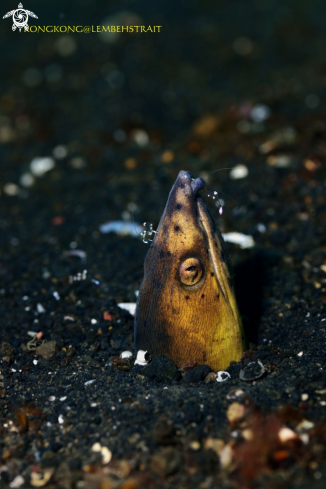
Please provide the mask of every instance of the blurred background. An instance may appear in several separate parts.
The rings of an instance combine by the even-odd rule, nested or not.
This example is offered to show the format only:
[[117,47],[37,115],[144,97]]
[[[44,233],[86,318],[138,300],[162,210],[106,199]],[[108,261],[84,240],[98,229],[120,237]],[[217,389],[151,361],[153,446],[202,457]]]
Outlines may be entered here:
[[[203,176],[211,189],[218,191],[225,211],[220,219],[212,198],[209,205],[223,232],[237,231],[253,238],[255,249],[271,249],[273,257],[281,255],[288,272],[306,260],[302,282],[317,283],[312,290],[325,295],[322,278],[309,278],[309,268],[324,257],[325,182],[326,128],[325,120],[326,50],[325,3],[320,0],[247,0],[210,0],[158,1],[130,0],[111,2],[83,0],[47,2],[24,0],[24,7],[37,15],[38,19],[29,17],[29,25],[74,26],[131,25],[162,26],[159,33],[26,33],[12,30],[12,17],[0,20],[0,210],[1,279],[7,287],[42,287],[43,281],[52,278],[57,280],[81,270],[80,261],[67,262],[67,250],[83,250],[87,255],[87,267],[117,300],[134,301],[134,292],[139,286],[146,246],[131,236],[104,235],[99,226],[107,221],[122,220],[133,223],[152,222],[156,228],[172,185],[181,169]],[[251,276],[261,280],[259,264],[253,265],[253,249],[231,245],[233,263],[249,267]],[[17,7],[17,0],[1,2],[1,17]],[[290,293],[300,293],[301,284],[295,278],[297,290]],[[249,278],[245,270],[240,277]]]

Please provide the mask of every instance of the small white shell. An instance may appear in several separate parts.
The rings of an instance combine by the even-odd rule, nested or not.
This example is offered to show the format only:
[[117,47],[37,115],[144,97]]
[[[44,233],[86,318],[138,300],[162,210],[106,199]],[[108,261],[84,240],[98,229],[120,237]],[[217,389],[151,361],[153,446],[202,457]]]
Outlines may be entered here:
[[133,356],[132,352],[128,351],[123,351],[122,353],[121,351],[120,358],[123,359],[128,359],[132,357]]
[[216,381],[219,382],[223,382],[229,379],[231,379],[231,377],[229,373],[225,371],[218,371]]
[[127,310],[130,314],[134,316],[135,314],[136,307],[136,303],[120,303],[116,304],[121,308]]
[[144,366],[148,364],[150,359],[150,357],[147,351],[141,350],[139,350],[137,354],[137,357],[134,363],[134,365],[139,365]]

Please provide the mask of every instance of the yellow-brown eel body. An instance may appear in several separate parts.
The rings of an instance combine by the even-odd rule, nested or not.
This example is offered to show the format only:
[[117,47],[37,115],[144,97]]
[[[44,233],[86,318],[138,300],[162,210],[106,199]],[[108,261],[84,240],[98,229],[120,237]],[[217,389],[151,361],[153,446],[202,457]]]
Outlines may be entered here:
[[153,359],[162,352],[178,366],[190,361],[196,361],[200,364],[207,364],[216,370],[223,370],[228,367],[231,361],[240,361],[245,342],[242,324],[236,301],[223,238],[211,217],[199,192],[206,184],[201,178],[194,179],[192,174],[181,170],[171,191],[161,220],[145,260],[143,281],[139,293],[135,317],[135,349],[148,351]]

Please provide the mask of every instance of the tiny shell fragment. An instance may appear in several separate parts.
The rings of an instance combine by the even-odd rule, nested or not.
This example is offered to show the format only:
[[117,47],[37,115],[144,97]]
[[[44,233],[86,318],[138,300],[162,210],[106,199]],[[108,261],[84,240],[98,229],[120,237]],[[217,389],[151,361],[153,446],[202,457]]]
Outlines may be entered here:
[[121,351],[120,357],[121,359],[125,359],[132,358],[133,355],[132,352],[128,351],[123,351],[122,353]]
[[144,366],[148,364],[150,360],[150,356],[147,351],[141,350],[139,350],[137,354],[137,357],[134,363],[135,365],[139,365]]
[[231,379],[231,376],[228,372],[224,371],[218,371],[216,381],[219,382],[223,382],[228,380]]
[[244,369],[240,371],[239,376],[241,380],[249,382],[260,378],[264,375],[265,371],[265,368],[259,359],[258,361],[255,361],[248,363]]
[[127,310],[130,314],[134,316],[135,315],[136,303],[120,303],[116,304],[122,309],[123,309]]

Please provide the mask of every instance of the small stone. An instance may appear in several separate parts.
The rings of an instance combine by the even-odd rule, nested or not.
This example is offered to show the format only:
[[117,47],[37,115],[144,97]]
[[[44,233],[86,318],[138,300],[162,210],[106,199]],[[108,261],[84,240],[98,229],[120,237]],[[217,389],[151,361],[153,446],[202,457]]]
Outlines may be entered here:
[[191,442],[190,442],[189,446],[192,450],[196,451],[200,450],[201,446],[201,444],[197,441],[196,440]]
[[267,157],[267,164],[274,167],[279,168],[286,168],[290,166],[293,162],[294,160],[292,156],[291,155],[283,154],[279,154],[277,155],[272,155]]
[[290,440],[293,440],[298,438],[298,435],[292,430],[290,428],[284,427],[283,429],[282,427],[278,433],[278,436],[281,442],[284,443]]
[[181,455],[179,450],[172,448],[168,447],[160,450],[152,456],[151,460],[151,464],[150,464],[152,472],[162,477],[166,477],[173,474],[178,471],[180,467],[182,462]]
[[220,459],[220,463],[222,468],[228,468],[230,465],[232,461],[233,456],[233,452],[231,447],[230,444],[227,444],[222,450],[219,457]]
[[184,382],[189,383],[197,383],[205,379],[210,372],[211,372],[211,368],[207,365],[200,365],[190,370],[187,370],[184,375],[183,380]]
[[204,380],[206,382],[204,383],[215,382],[217,378],[217,373],[215,372],[210,372],[205,378]]
[[10,344],[5,341],[4,340],[1,344],[0,349],[0,358],[2,358],[2,360],[8,363],[13,359],[14,355],[14,351]]
[[247,428],[242,431],[242,435],[245,440],[249,441],[253,439],[254,435],[253,431],[251,429]]
[[101,448],[102,462],[103,464],[107,464],[111,461],[112,457],[112,453],[107,447],[103,446]]
[[264,375],[265,371],[265,367],[264,366],[260,361],[261,360],[256,360],[258,361],[249,362],[243,370],[241,370],[239,376],[241,380],[246,381],[252,381],[260,378]]
[[231,170],[229,175],[231,179],[241,179],[247,177],[249,173],[247,166],[246,166],[243,164],[238,164]]
[[305,430],[309,430],[313,428],[315,426],[313,422],[312,422],[308,420],[304,419],[296,426],[296,430],[300,432],[300,431]]
[[245,411],[245,406],[237,402],[232,402],[234,403],[230,404],[227,410],[227,417],[230,423],[233,423],[238,420],[244,417]]
[[36,349],[36,354],[47,360],[48,360],[54,357],[56,353],[56,345],[57,347],[56,341],[48,341],[43,343],[37,348]]
[[37,306],[37,312],[40,313],[45,313],[46,311],[44,307],[41,303],[38,303]]
[[161,353],[159,356],[154,359],[151,363],[143,367],[142,371],[142,375],[143,375],[156,381],[157,382],[169,382],[175,380],[179,380],[181,376],[180,372],[178,370],[170,359]]

